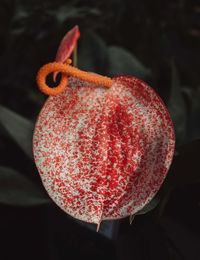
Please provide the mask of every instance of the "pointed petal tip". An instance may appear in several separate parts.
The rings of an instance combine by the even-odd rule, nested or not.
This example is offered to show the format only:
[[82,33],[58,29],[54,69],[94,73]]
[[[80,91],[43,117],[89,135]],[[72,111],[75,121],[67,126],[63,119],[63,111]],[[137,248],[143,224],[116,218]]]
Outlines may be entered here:
[[64,63],[71,55],[73,51],[76,46],[78,40],[80,36],[80,32],[79,27],[78,25],[75,25],[71,30],[67,32],[61,41],[59,46],[58,49],[55,60],[57,62],[62,62]]
[[[75,48],[77,44],[77,42],[80,36],[80,32],[79,27],[78,25],[75,25],[71,30],[67,32],[61,41],[57,51],[55,60],[56,62],[60,62],[64,63],[71,55]],[[53,75],[53,81],[56,82],[56,77],[57,79],[58,72],[54,72]]]
[[97,226],[96,232],[100,232],[99,231],[101,223],[100,221],[97,225]]

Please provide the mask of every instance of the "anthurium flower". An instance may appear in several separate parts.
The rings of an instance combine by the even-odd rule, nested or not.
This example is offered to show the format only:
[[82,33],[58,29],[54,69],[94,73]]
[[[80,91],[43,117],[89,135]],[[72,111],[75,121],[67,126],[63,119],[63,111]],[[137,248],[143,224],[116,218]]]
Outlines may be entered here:
[[[40,113],[35,128],[33,140],[33,146],[35,161],[43,183],[49,195],[61,209],[77,219],[92,223],[100,224],[102,220],[123,218],[134,214],[145,206],[155,195],[160,188],[164,180],[171,163],[174,151],[175,140],[173,126],[168,112],[163,102],[156,92],[144,82],[134,77],[128,76],[118,76],[111,78],[79,70],[70,65],[68,59],[68,64],[58,63],[51,63],[43,66],[38,73],[37,80],[39,87],[43,92],[51,95],[47,100]],[[62,72],[61,82],[57,88],[51,89],[46,85],[45,78],[51,72]]]

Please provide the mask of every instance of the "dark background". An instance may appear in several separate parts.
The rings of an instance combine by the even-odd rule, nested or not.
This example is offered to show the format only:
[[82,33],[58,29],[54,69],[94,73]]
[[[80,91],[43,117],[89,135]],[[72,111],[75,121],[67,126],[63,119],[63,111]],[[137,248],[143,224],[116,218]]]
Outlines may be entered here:
[[[62,0],[58,1],[44,0],[0,0],[0,147],[0,259],[40,259],[47,260],[74,259],[137,259],[187,260],[200,259],[199,247],[200,243],[200,138],[200,35],[200,1],[196,0],[152,0],[116,0],[98,1]],[[156,89],[169,109],[176,130],[176,150],[172,166],[164,184],[155,199],[138,214],[130,226],[128,218],[103,224],[99,233],[93,231],[95,227],[76,221],[68,216],[50,201],[43,188],[32,158],[32,132],[36,118],[46,98],[37,88],[35,78],[38,69],[44,64],[54,60],[58,45],[64,34],[76,24],[80,26],[81,36],[78,46],[78,67],[87,70],[111,76],[119,74],[129,74],[143,79]]]

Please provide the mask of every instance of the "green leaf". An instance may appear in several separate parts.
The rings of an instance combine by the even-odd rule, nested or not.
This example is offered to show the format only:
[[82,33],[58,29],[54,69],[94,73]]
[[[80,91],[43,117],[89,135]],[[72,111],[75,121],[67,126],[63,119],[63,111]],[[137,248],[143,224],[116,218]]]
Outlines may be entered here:
[[10,168],[0,166],[0,203],[13,206],[35,206],[42,205],[46,204],[50,202],[50,200],[46,194],[42,191],[33,183],[28,179],[18,172]]
[[99,73],[105,75],[107,74],[106,68],[107,60],[107,48],[105,43],[102,38],[98,36],[98,35],[91,31],[87,32],[85,32],[80,38],[80,40],[78,44],[78,67],[81,69],[88,71]]
[[101,12],[96,8],[82,7],[78,7],[71,3],[67,4],[66,1],[64,5],[59,5],[58,8],[56,8],[44,11],[47,13],[47,14],[52,16],[55,17],[58,23],[58,24],[62,25],[66,22],[64,21],[68,21],[71,19],[75,19],[87,17],[90,15],[96,16],[97,17],[101,15]]
[[160,201],[160,199],[158,195],[156,195],[153,199],[140,210],[136,213],[132,215],[130,215],[129,220],[129,221],[131,225],[137,215],[142,215],[146,214],[155,209],[158,205]]
[[152,200],[139,211],[135,214],[138,215],[140,215],[145,214],[151,211],[156,208],[160,201],[160,198],[157,196],[155,196]]
[[150,74],[150,70],[145,67],[135,56],[126,50],[122,48],[114,46],[112,46],[108,48],[108,61],[109,59],[108,68],[108,74],[109,76],[120,75],[130,75],[135,76],[142,79],[146,79],[149,75]]
[[27,119],[8,109],[2,106],[0,106],[0,123],[3,127],[26,154],[27,155],[31,158],[33,157],[32,154],[32,142],[33,128],[34,126],[32,122]]
[[[106,220],[102,221],[99,228],[98,233],[99,234],[107,238],[108,239],[114,240],[115,239],[118,232],[119,226],[119,220]],[[87,229],[88,229],[96,233],[97,231],[97,225],[92,223],[88,223],[83,221],[81,221],[68,215],[66,216],[68,217],[75,222],[80,225]]]
[[188,132],[189,139],[190,141],[192,140],[199,139],[200,137],[200,87],[199,87],[193,91],[192,96],[190,102],[191,100],[191,112],[189,118],[188,129],[189,127]]
[[169,176],[168,177],[168,181],[170,184],[170,186],[177,186],[195,183],[200,181],[200,165],[199,161],[200,147],[200,140],[195,140],[190,143],[180,147],[180,151],[178,155],[174,157],[174,160],[171,167]]
[[186,132],[187,114],[187,110],[185,101],[182,94],[180,81],[177,69],[175,64],[173,60],[171,63],[171,71],[172,75],[171,84],[171,91],[168,103],[168,109],[171,116],[172,120],[173,121],[176,135],[176,143],[178,146],[184,143]]

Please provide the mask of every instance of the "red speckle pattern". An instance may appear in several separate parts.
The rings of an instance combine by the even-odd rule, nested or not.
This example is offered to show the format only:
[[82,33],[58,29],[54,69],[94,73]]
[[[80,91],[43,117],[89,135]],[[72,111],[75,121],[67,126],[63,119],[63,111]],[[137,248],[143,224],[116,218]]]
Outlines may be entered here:
[[133,77],[123,76],[113,78],[113,85],[109,89],[82,81],[71,77],[65,92],[57,96],[48,98],[39,116],[34,132],[33,145],[35,161],[43,183],[48,193],[58,206],[62,208],[65,212],[78,219],[89,222],[99,224],[102,220],[122,218],[135,213],[151,200],[159,189],[165,178],[173,157],[175,140],[173,126],[167,110],[158,95],[148,86],[143,82]]

